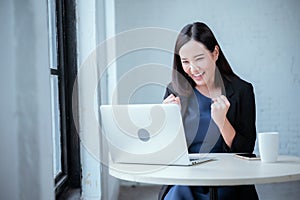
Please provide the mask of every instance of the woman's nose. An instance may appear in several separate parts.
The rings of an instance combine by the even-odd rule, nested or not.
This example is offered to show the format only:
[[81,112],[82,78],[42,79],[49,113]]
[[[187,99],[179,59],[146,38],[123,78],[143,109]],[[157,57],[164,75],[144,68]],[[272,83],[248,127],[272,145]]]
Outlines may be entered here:
[[194,66],[195,65],[190,64],[190,69],[193,73],[193,71],[198,71],[199,70],[198,67]]

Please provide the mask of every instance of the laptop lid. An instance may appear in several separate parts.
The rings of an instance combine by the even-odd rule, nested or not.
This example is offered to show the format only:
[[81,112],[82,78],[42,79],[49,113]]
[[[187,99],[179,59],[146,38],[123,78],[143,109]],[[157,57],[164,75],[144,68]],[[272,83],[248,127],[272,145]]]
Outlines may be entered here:
[[102,105],[100,108],[102,133],[105,137],[108,144],[111,157],[114,162],[119,163],[153,164],[166,165],[191,165],[189,158],[180,110],[177,104],[130,104],[128,105]]

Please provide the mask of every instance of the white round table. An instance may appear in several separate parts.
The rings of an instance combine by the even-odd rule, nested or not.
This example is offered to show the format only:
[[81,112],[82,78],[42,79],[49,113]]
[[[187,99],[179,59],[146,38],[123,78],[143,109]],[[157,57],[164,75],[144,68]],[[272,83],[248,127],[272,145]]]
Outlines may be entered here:
[[214,189],[213,192],[216,192],[215,186],[245,185],[293,181],[300,180],[300,157],[290,156],[279,156],[277,162],[273,163],[263,163],[259,160],[253,160],[251,161],[238,158],[232,154],[210,154],[207,156],[215,157],[215,160],[192,166],[169,166],[151,165],[129,164],[125,164],[109,163],[109,173],[113,176],[119,179],[137,182],[145,183],[169,185],[194,185],[209,186]]

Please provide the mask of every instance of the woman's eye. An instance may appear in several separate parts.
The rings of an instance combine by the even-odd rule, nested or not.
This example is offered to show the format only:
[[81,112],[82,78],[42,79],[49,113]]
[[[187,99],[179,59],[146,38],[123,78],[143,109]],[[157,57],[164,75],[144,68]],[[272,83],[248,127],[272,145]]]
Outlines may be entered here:
[[182,64],[186,64],[185,65],[189,63],[188,61],[182,61]]

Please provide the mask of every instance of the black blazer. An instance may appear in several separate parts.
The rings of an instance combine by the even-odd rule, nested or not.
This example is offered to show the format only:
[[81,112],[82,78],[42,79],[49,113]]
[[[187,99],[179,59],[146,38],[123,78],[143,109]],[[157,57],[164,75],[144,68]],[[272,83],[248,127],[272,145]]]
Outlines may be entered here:
[[[237,77],[231,77],[231,81],[224,79],[224,89],[222,93],[227,97],[230,103],[229,109],[227,113],[227,117],[229,121],[234,128],[236,132],[234,139],[230,148],[229,148],[224,141],[223,144],[224,152],[232,153],[243,152],[253,152],[256,138],[256,124],[255,99],[253,90],[253,86],[249,83]],[[182,109],[182,115],[188,146],[192,143],[193,137],[191,139],[189,135],[194,135],[195,128],[193,126],[199,123],[195,120],[199,120],[198,111],[195,109],[191,108],[190,104],[195,104],[198,100],[191,96],[187,97],[181,96],[175,92],[171,84],[170,84],[167,89],[165,94],[165,98],[171,94],[173,94],[180,97],[181,101]],[[255,189],[254,185],[249,186],[235,186],[240,194],[240,199],[258,199]],[[171,186],[163,186],[161,191],[159,195],[159,199],[163,199],[167,193]]]

